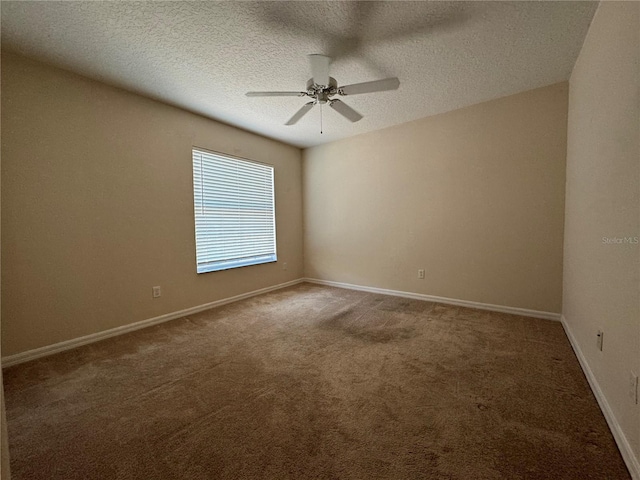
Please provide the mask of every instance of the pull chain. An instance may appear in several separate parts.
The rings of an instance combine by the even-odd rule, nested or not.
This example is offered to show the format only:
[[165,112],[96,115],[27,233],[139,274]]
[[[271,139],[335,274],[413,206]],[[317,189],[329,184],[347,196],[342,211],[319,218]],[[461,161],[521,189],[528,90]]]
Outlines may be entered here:
[[322,118],[322,103],[320,103],[320,123],[321,129],[320,133],[322,134],[323,133]]

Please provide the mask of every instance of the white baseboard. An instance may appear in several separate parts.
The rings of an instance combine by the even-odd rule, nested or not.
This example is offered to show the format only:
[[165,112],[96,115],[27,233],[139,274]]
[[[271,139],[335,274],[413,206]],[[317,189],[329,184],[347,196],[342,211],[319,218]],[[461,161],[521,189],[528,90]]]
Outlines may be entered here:
[[465,307],[491,311],[525,316],[556,321],[560,321],[561,314],[557,313],[533,310],[499,305],[482,303],[471,301],[448,298],[416,293],[349,284],[345,283],[309,278],[305,278],[304,281],[317,284],[368,292],[409,298]]
[[624,460],[634,480],[640,480],[640,461],[635,455],[613,412],[592,371],[577,341],[565,319],[563,314],[561,320],[563,327],[585,375],[602,411],[616,442]]
[[73,339],[42,347],[2,358],[2,368],[7,367],[64,351],[112,337],[120,335],[154,325],[203,311],[209,309],[287,287],[302,283],[304,279],[297,279],[295,280],[234,296],[152,318]]

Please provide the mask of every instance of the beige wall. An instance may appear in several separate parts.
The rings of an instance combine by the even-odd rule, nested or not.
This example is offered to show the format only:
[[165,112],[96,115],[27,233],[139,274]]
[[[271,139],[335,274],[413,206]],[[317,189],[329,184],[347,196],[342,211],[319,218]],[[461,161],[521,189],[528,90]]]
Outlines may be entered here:
[[[0,479],[10,480],[10,463],[8,439],[8,432],[6,420],[6,414],[4,398],[4,390],[1,364],[1,360],[0,361]],[[0,308],[1,306],[1,288],[0,290]],[[0,359],[2,358],[1,351],[1,344],[0,347]],[[0,326],[1,324],[1,312],[0,314]],[[0,345],[1,343],[1,331],[0,333]],[[1,194],[0,196],[0,205],[1,203]]]
[[[306,150],[304,154],[303,180],[305,231],[305,273],[307,277],[542,311],[561,312],[563,222],[567,111],[567,83],[561,83]],[[417,269],[426,269],[426,279],[417,279]]]
[[[640,427],[639,406],[633,404],[628,394],[629,371],[640,374],[640,248],[638,244],[605,244],[602,237],[640,237],[640,73],[640,4],[635,2],[625,3],[603,2],[598,9],[571,77],[570,85],[564,259],[564,293],[563,314],[627,439],[635,451],[636,459],[640,458]],[[596,348],[596,335],[599,328],[604,329],[604,349],[600,353]]]
[[[84,78],[3,52],[2,67],[2,352],[5,356],[116,327],[302,277],[301,150]],[[192,145],[265,162],[275,166],[278,253],[280,262],[198,275],[195,266],[191,156]],[[155,285],[162,286],[162,297],[153,300],[150,289]]]

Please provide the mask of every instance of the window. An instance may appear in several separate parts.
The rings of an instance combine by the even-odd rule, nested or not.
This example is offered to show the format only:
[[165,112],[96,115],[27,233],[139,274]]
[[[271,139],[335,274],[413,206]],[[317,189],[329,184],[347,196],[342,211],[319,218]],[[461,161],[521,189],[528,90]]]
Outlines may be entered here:
[[276,261],[275,209],[274,204],[274,170],[272,166],[235,158],[220,154],[192,149],[197,273],[202,273]]

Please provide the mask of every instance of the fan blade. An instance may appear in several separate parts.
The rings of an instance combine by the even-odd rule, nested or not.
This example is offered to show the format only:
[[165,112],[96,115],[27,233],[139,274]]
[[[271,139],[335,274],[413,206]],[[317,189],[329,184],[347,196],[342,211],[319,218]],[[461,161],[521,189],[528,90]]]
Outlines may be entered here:
[[331,101],[329,105],[332,108],[352,122],[357,122],[364,117],[356,111],[340,100],[336,99]]
[[323,55],[316,54],[308,55],[310,62],[311,70],[313,81],[316,85],[327,86],[329,85],[329,65],[331,61],[330,57]]
[[293,125],[299,121],[310,109],[314,106],[315,102],[310,102],[306,104],[300,109],[287,121],[285,125]]
[[398,89],[400,84],[399,79],[394,77],[380,80],[360,83],[338,87],[338,93],[341,95],[353,95],[358,94],[392,90]]
[[306,95],[306,92],[295,92],[289,91],[291,92],[273,91],[255,92],[247,92],[245,95],[249,97],[261,97],[284,96],[297,96],[301,97]]

